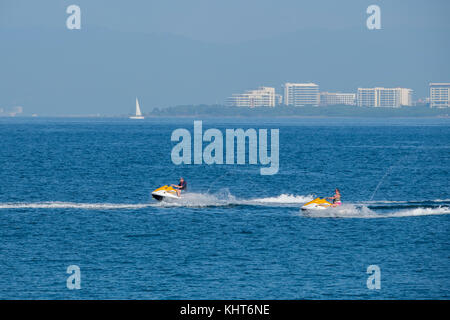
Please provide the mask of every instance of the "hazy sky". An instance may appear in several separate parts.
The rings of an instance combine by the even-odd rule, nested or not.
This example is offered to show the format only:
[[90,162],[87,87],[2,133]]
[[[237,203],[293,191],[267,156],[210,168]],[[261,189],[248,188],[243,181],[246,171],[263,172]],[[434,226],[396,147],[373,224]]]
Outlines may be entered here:
[[[178,104],[222,103],[229,94],[264,85],[275,86],[279,94],[284,81],[315,81],[326,91],[356,91],[357,86],[405,86],[415,89],[416,98],[426,96],[428,81],[450,81],[449,51],[450,19],[450,0],[395,0],[383,1],[347,0],[343,1],[329,0],[308,1],[292,0],[202,0],[119,1],[95,0],[64,1],[60,0],[0,0],[0,7],[0,67],[0,109],[22,104],[26,112],[49,114],[94,113],[126,113],[131,111],[135,95],[141,97],[143,109]],[[366,25],[366,7],[375,3],[381,7],[382,30],[367,30]],[[81,30],[67,30],[66,25],[66,9],[71,3],[81,7]],[[66,98],[77,92],[75,99]]]
[[448,14],[450,10],[450,0],[390,0],[384,1],[368,0],[312,0],[308,1],[294,0],[145,0],[138,1],[82,0],[75,1],[48,0],[1,0],[0,5],[0,26],[17,28],[30,27],[45,27],[58,29],[65,28],[65,8],[72,3],[81,6],[83,17],[83,27],[103,27],[115,30],[154,33],[167,33],[185,36],[197,40],[225,43],[259,39],[299,30],[320,28],[331,30],[353,28],[359,29],[364,28],[367,15],[365,11],[370,4],[378,4],[382,10],[382,25],[383,29],[400,28],[420,29],[425,28],[443,28],[450,29]]

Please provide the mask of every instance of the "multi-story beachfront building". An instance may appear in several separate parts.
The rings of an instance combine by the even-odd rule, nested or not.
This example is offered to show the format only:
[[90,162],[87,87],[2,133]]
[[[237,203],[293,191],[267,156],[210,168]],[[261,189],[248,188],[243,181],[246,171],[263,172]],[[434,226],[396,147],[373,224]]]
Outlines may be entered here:
[[358,88],[357,93],[357,105],[363,107],[376,106],[377,104],[377,97],[376,90],[373,88]]
[[396,89],[400,89],[400,105],[403,106],[413,106],[413,90],[408,88],[398,88]]
[[285,94],[284,92],[285,105],[296,106],[300,106],[311,105],[318,106],[320,102],[319,86],[314,83],[285,83],[284,88]]
[[282,105],[283,101],[283,96],[279,94],[277,94],[275,95],[276,99],[276,105]]
[[436,108],[450,107],[450,83],[431,83],[429,84],[430,88],[430,107],[438,107]]
[[339,93],[321,92],[320,95],[320,104],[324,106],[329,105],[355,105],[356,103],[356,94],[352,93]]
[[389,88],[377,87],[375,88],[358,88],[357,97],[357,102],[358,106],[375,107],[391,107],[412,106],[412,90],[407,88]]
[[376,88],[377,90],[377,103],[379,103],[375,106],[382,107],[400,107],[401,103],[400,90],[396,88]]
[[226,100],[226,105],[230,106],[254,108],[255,107],[274,107],[280,99],[279,95],[275,94],[275,88],[271,87],[261,87],[256,90],[249,90],[244,93],[240,94],[234,94]]

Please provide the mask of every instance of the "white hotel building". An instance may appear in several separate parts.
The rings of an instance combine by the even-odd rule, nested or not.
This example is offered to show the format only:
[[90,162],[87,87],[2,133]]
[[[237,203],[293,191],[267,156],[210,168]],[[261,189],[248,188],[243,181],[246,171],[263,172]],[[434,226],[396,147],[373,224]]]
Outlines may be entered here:
[[412,106],[412,89],[404,88],[389,88],[377,87],[375,88],[358,88],[357,97],[357,105],[364,107],[391,107]]
[[431,83],[429,84],[430,88],[430,107],[438,107],[436,108],[450,107],[450,83]]
[[281,97],[275,93],[275,88],[271,87],[260,87],[255,90],[248,90],[242,94],[234,94],[226,100],[226,105],[230,106],[255,108],[256,107],[275,107],[277,103],[281,102],[280,99]]
[[284,83],[284,93],[285,105],[296,106],[300,106],[311,105],[318,106],[320,102],[319,86],[314,83]]
[[339,93],[321,92],[320,95],[320,104],[324,106],[331,105],[356,105],[356,94],[352,93]]

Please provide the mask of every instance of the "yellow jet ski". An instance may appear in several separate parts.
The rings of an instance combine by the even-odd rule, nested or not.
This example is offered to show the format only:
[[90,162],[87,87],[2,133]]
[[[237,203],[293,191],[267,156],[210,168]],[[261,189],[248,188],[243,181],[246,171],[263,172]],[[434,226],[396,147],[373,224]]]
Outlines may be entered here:
[[325,199],[323,198],[317,198],[305,204],[300,208],[303,210],[323,210],[329,208],[331,205],[332,204]]
[[175,189],[173,187],[165,185],[153,191],[151,195],[152,195],[152,197],[159,201],[166,200],[174,199],[178,199],[182,198],[178,196]]

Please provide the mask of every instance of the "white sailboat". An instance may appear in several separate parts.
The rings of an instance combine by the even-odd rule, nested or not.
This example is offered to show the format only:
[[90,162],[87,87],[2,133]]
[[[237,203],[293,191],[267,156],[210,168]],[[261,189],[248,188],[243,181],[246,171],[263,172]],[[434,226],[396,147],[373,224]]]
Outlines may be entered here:
[[136,114],[133,116],[128,117],[131,119],[144,119],[144,117],[141,112],[138,100],[136,97]]

